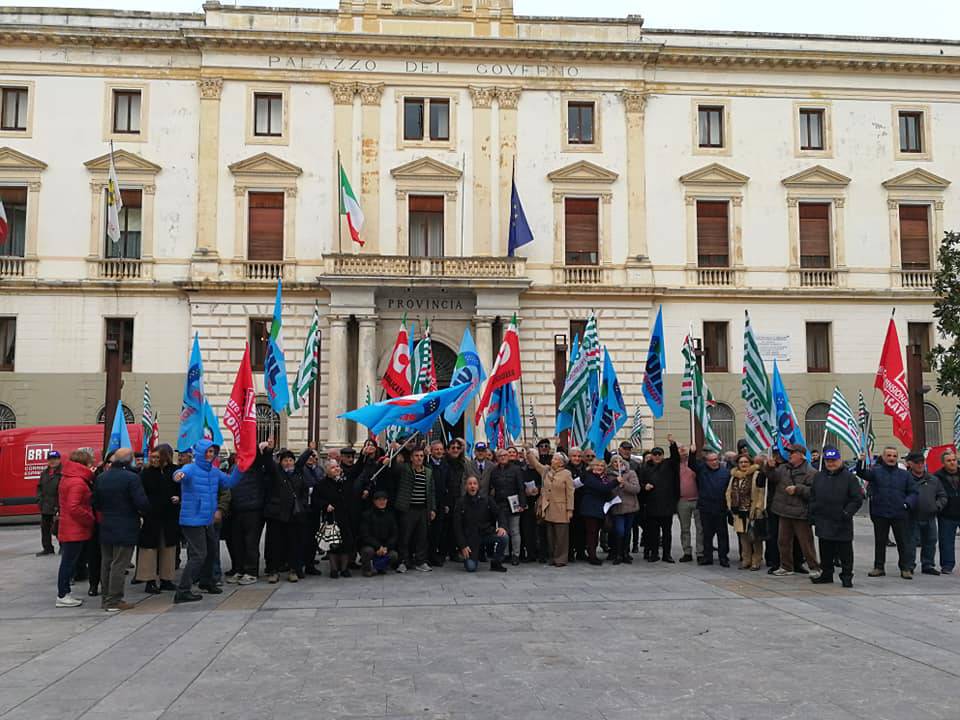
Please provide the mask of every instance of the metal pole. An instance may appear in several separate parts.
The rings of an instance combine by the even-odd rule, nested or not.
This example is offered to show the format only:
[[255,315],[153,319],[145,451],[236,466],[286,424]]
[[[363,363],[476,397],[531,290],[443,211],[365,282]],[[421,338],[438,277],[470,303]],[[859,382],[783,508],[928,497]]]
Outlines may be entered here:
[[338,253],[342,254],[342,221],[341,217],[343,208],[342,205],[342,164],[340,151],[338,149],[337,154],[337,160],[338,164],[337,175],[338,183],[337,210],[338,249]]
[[907,362],[907,383],[913,438],[912,451],[921,451],[927,446],[926,437],[924,410],[924,394],[929,388],[923,384],[922,365],[922,350],[920,345],[909,345],[905,347]]
[[[554,336],[554,376],[555,398],[555,412],[558,412],[560,400],[566,380],[567,366],[567,336],[564,334],[558,334]],[[569,450],[569,430],[565,430],[557,436],[561,444]]]

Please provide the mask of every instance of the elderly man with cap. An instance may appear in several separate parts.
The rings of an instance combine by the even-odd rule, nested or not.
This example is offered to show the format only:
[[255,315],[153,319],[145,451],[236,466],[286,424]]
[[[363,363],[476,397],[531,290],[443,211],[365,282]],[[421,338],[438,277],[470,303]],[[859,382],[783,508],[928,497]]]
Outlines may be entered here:
[[399,563],[399,557],[397,549],[399,536],[399,528],[393,511],[387,508],[388,502],[388,495],[386,491],[380,490],[373,493],[372,507],[364,513],[361,521],[359,533],[362,570],[364,577],[371,577],[375,574],[383,574],[389,569],[396,569]]
[[[667,563],[674,563],[672,556],[672,533],[673,517],[676,512],[679,498],[679,450],[671,435],[668,435],[670,458],[665,460],[663,447],[654,447],[651,451],[651,460],[643,466],[640,477],[641,501],[645,503],[646,523],[644,557],[648,562],[655,562],[661,559]],[[662,557],[659,553],[662,546]]]
[[947,497],[947,501],[938,518],[940,562],[940,571],[944,574],[952,574],[955,566],[955,548],[957,532],[960,527],[960,471],[957,454],[952,448],[941,453],[942,468],[935,473],[940,481]]
[[870,514],[874,529],[875,551],[873,569],[868,573],[868,577],[880,577],[885,575],[885,566],[887,539],[892,529],[898,551],[898,563],[902,579],[913,580],[912,568],[915,564],[915,547],[909,545],[911,539],[908,535],[908,512],[916,503],[917,487],[912,474],[898,466],[898,449],[893,446],[886,446],[883,451],[880,462],[869,468],[865,465],[862,453],[855,472],[867,482]]
[[[941,575],[940,571],[936,569],[935,563],[938,534],[937,515],[947,504],[947,494],[939,478],[927,472],[924,453],[912,452],[906,456],[907,467],[916,485],[917,491],[916,502],[909,516],[910,530],[907,535],[910,548],[921,547],[921,573],[928,575]],[[912,573],[916,565],[915,550],[911,555],[910,568]]]
[[840,577],[843,587],[852,588],[853,566],[853,517],[860,508],[863,500],[859,483],[854,475],[844,467],[840,452],[836,447],[828,445],[823,448],[824,468],[814,476],[810,490],[809,515],[814,524],[819,545],[822,573],[819,577],[811,577],[811,582],[818,584],[833,584],[834,560],[840,559]]
[[53,534],[52,530],[54,518],[57,514],[59,502],[58,494],[62,470],[60,453],[54,450],[49,452],[47,456],[47,466],[41,473],[37,484],[38,502],[41,518],[41,534],[42,550],[35,555],[38,557],[55,554],[52,540]]
[[488,445],[483,442],[477,442],[474,447],[474,464],[478,473],[478,477],[482,477],[485,472],[493,463]]
[[767,463],[767,476],[772,487],[773,497],[771,508],[779,518],[778,544],[780,555],[780,566],[772,574],[776,576],[788,576],[794,574],[793,538],[797,538],[812,579],[818,578],[821,574],[813,541],[813,534],[809,519],[809,500],[812,481],[816,472],[807,461],[807,449],[803,446],[795,444],[789,447],[787,462],[777,466],[771,457]]

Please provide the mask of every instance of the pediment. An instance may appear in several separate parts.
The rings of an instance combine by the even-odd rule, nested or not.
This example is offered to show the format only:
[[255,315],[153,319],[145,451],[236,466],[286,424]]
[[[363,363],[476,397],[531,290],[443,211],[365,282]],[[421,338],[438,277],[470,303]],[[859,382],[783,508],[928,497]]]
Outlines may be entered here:
[[[122,149],[114,151],[113,156],[117,174],[122,176],[124,172],[132,172],[156,174],[161,171],[162,167],[142,157]],[[105,174],[109,171],[110,152],[83,163],[90,172],[101,172]]]
[[882,182],[883,187],[888,189],[903,190],[911,189],[916,190],[936,190],[941,191],[946,189],[950,185],[950,181],[921,168],[916,168]]
[[404,164],[390,170],[391,174],[395,179],[404,180],[459,180],[462,175],[462,170],[429,157],[423,157]]
[[749,182],[749,177],[718,163],[713,163],[681,176],[680,181],[683,185],[742,186]]
[[258,154],[236,162],[227,167],[235,175],[270,176],[283,176],[296,177],[301,175],[303,171],[300,167],[266,152]]
[[845,187],[851,182],[851,178],[829,169],[821,165],[816,165],[783,179],[782,184],[788,187],[814,188],[834,188]]
[[582,160],[556,170],[548,174],[547,178],[553,182],[611,184],[619,178],[618,174],[605,168],[585,160]]
[[8,147],[0,147],[0,170],[23,170],[40,171],[47,168],[47,164],[39,160]]

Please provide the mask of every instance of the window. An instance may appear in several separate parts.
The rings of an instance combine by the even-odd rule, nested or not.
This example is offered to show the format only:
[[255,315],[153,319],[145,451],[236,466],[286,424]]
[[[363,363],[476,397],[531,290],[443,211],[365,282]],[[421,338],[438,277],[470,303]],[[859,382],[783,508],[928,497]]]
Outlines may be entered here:
[[27,187],[0,187],[0,198],[7,218],[8,230],[6,242],[0,246],[0,256],[11,257],[23,257],[25,253]]
[[4,404],[0,403],[0,431],[5,430],[16,429],[16,416],[12,408]]
[[932,371],[930,360],[931,344],[931,335],[932,325],[929,323],[915,322],[908,322],[908,345],[920,345],[922,372],[928,372]]
[[0,130],[7,131],[26,131],[28,114],[28,89],[20,87],[5,87],[0,90]]
[[830,336],[830,323],[818,322],[808,322],[806,328],[807,372],[831,372]]
[[280,137],[283,133],[283,95],[278,93],[254,93],[254,135],[260,137]]
[[593,144],[595,140],[595,103],[589,102],[576,101],[567,103],[567,116],[568,144]]
[[248,260],[255,261],[280,262],[284,259],[284,192],[250,192],[248,196]]
[[410,257],[444,257],[444,196],[422,196],[410,195],[408,201],[409,253]]
[[929,402],[924,402],[924,411],[925,441],[926,447],[933,447],[941,444],[941,414],[937,407]]
[[12,317],[0,317],[0,371],[14,371],[15,367],[16,335],[16,318]]
[[899,213],[901,260],[901,268],[906,269],[930,269],[931,265],[930,260],[929,210],[929,205],[902,205],[898,207]]
[[826,421],[830,406],[826,403],[817,403],[808,408],[805,418],[804,428],[805,438],[809,449],[818,448],[822,450],[823,445],[829,444],[839,448],[844,448],[838,436],[832,432],[828,432],[824,443],[824,434],[826,427]]
[[729,267],[729,226],[728,215],[729,203],[725,201],[696,201],[697,223],[698,267]]
[[140,90],[113,90],[113,133],[139,134],[141,129],[141,104],[142,96]]
[[[107,236],[105,227],[105,245],[104,258],[141,259],[142,221],[142,190],[120,190],[122,206],[119,215],[120,239],[116,244]],[[105,212],[105,216],[108,222],[108,213]]]
[[[405,141],[421,141],[425,139],[432,141],[448,141],[450,137],[450,100],[443,98],[404,98],[403,135]],[[425,137],[426,132],[430,134]]]
[[565,262],[566,266],[585,265],[599,265],[599,200],[595,198],[564,198],[565,224]]
[[730,406],[723,403],[717,403],[708,408],[708,414],[710,418],[711,424],[720,441],[723,449],[736,449],[736,441],[735,432],[736,428],[734,411]]
[[280,416],[274,411],[266,398],[258,398],[255,405],[257,442],[272,441],[276,447],[279,443],[280,437]]
[[827,268],[831,267],[830,230],[830,219],[831,207],[830,203],[799,203],[798,208],[799,220],[800,268]]
[[[124,404],[121,404],[122,411],[124,418],[124,422],[129,425],[135,423],[135,417],[133,412],[129,407]],[[106,414],[106,408],[104,407],[99,410],[96,417],[96,423],[102,426],[105,422]]]
[[[117,341],[121,360],[121,371],[126,372],[132,372],[132,365],[134,338],[134,318],[106,318],[106,341]],[[105,349],[105,368],[107,363]]]
[[263,371],[265,363],[267,348],[272,320],[271,318],[251,318],[249,322],[249,338],[251,369],[254,371]]
[[702,148],[724,148],[724,106],[698,106],[698,145]]
[[801,108],[799,112],[800,130],[800,150],[825,150],[824,135],[824,110],[820,109]]
[[579,338],[580,343],[582,343],[586,330],[587,320],[570,320],[570,332],[569,339],[571,352],[572,352],[573,342],[574,338]]
[[728,372],[728,322],[703,322],[703,355],[705,372]]
[[899,123],[899,140],[901,153],[920,153],[924,152],[923,124],[923,113],[915,111],[901,111],[898,113]]

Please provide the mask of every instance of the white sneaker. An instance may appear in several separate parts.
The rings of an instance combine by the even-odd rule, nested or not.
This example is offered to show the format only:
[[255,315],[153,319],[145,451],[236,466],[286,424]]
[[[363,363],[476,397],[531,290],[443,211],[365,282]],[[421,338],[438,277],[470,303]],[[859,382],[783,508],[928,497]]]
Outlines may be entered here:
[[423,564],[417,565],[415,569],[421,572],[432,572],[432,569],[429,564],[425,563],[421,563]]
[[815,570],[809,572],[809,577],[812,579],[819,579],[822,575],[822,570]]
[[238,575],[236,580],[237,584],[242,586],[254,584],[258,581],[256,577],[248,574],[244,574],[242,575]]
[[396,569],[396,572],[402,574],[407,572],[407,568],[405,564],[401,562]]
[[794,572],[785,569],[781,567],[775,570],[772,574],[779,577],[790,576],[794,575]]
[[58,597],[56,604],[56,608],[65,608],[82,606],[83,602],[81,599],[75,598],[70,594],[68,594],[63,597]]
[[233,575],[226,575],[223,580],[228,584],[238,584],[240,579],[242,575],[238,573]]

